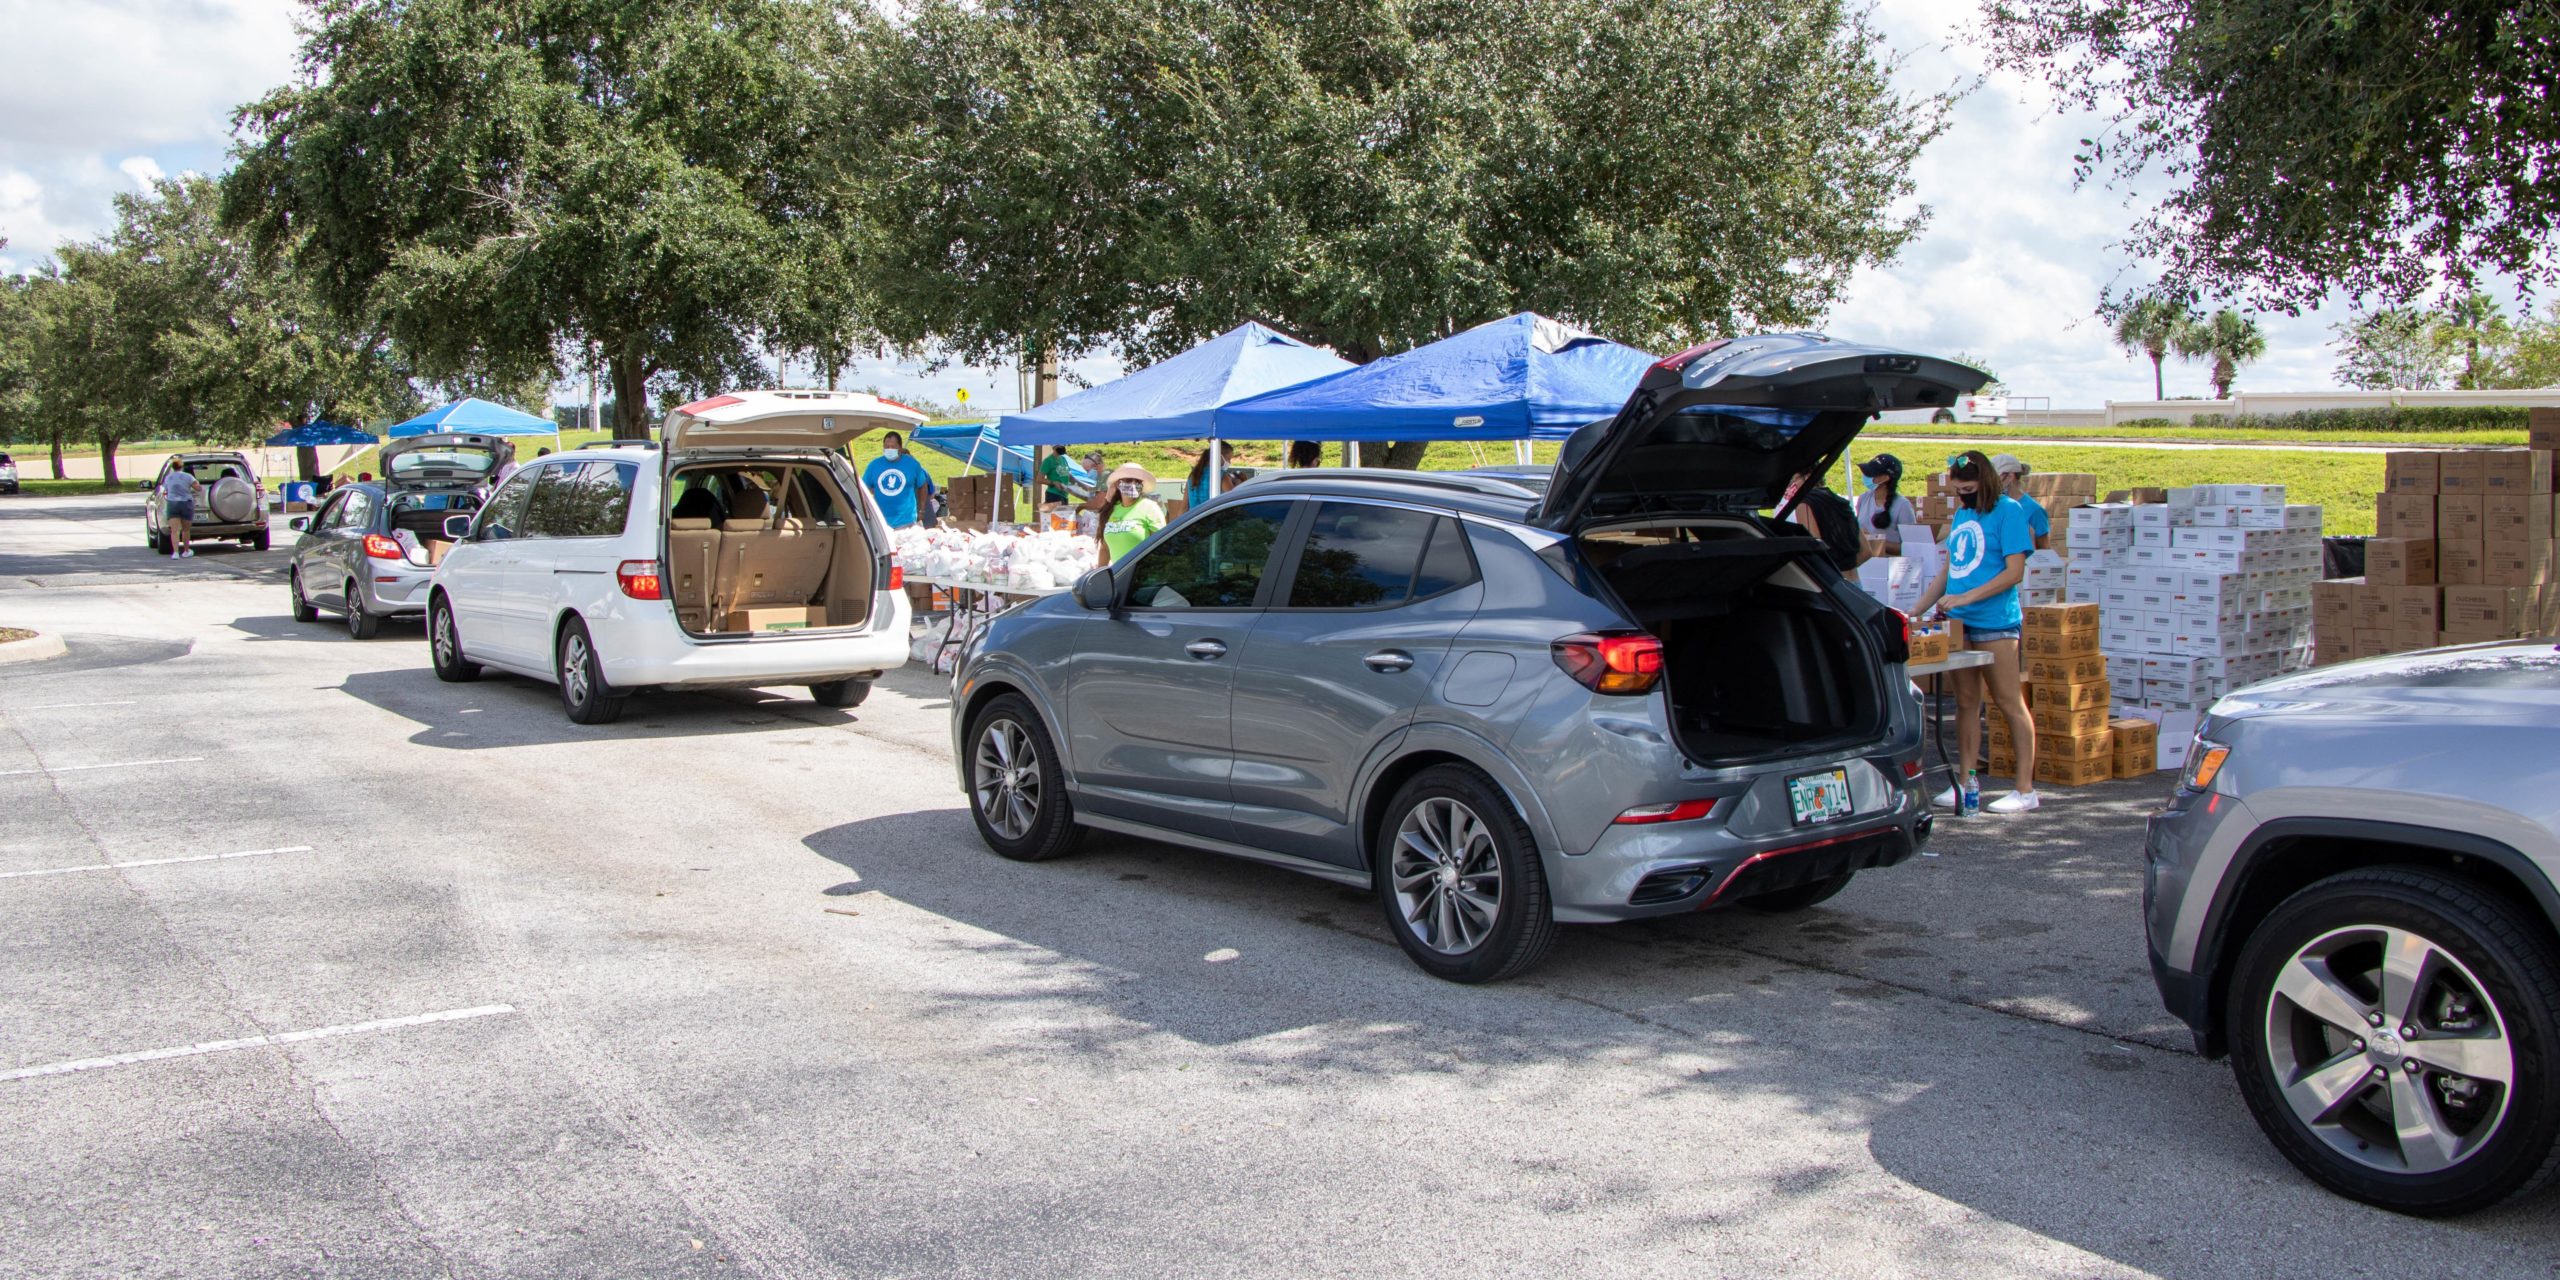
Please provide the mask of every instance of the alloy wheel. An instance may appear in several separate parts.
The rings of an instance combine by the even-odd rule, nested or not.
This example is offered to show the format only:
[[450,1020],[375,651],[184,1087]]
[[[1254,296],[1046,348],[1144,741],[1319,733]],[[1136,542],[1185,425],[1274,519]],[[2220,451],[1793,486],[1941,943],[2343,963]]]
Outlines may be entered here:
[[1501,907],[1502,877],[1499,855],[1490,830],[1470,807],[1454,799],[1434,796],[1409,809],[1396,833],[1390,867],[1398,910],[1417,938],[1433,951],[1454,955],[1474,950],[1494,928]]
[[570,702],[582,704],[588,700],[591,688],[589,669],[590,650],[585,634],[573,629],[563,642],[561,681]]
[[431,640],[436,661],[447,669],[456,665],[459,652],[454,632],[450,608],[438,607],[433,614],[433,632]]
[[1037,821],[1042,800],[1038,751],[1021,725],[1007,718],[991,721],[981,735],[972,763],[973,791],[979,810],[991,828],[1005,840],[1021,840]]
[[2453,954],[2417,932],[2393,926],[2361,925],[2329,931],[2299,948],[2280,969],[2266,1007],[2266,1053],[2284,1099],[2298,1119],[2339,1155],[2373,1170],[2395,1174],[2428,1174],[2449,1168],[2472,1156],[2495,1136],[2506,1116],[2517,1064],[2505,1020],[2477,977]]

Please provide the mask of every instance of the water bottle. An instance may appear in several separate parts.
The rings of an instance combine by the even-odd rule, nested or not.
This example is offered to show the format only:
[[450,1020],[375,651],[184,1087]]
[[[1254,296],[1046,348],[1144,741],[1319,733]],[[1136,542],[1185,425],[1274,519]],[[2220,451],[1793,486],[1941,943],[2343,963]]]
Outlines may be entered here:
[[1980,812],[1981,794],[1976,771],[1968,769],[1960,791],[1958,811],[1959,816],[1974,816]]

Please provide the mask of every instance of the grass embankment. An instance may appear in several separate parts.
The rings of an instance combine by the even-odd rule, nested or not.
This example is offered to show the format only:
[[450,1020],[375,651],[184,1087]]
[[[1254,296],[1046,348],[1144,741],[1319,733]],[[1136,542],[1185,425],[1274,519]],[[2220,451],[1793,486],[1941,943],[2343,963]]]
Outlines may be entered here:
[[21,491],[28,496],[73,496],[139,492],[138,485],[149,483],[146,475],[138,481],[131,477],[125,477],[112,487],[97,479],[75,479],[57,480],[46,478],[22,478]]
[[2389,447],[2411,445],[2521,446],[2528,440],[2525,430],[2501,429],[2402,432],[2350,431],[2308,432],[2261,428],[2198,427],[2094,427],[1976,424],[1935,425],[1894,423],[1877,425],[1862,434],[1861,439],[1932,438],[2067,440],[2132,440],[2174,443],[2262,442]]

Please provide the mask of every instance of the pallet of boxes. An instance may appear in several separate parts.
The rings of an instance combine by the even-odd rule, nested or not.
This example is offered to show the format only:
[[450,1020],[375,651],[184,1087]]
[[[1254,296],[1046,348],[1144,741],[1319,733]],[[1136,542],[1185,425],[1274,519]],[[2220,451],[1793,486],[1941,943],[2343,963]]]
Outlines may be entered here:
[[2560,549],[2553,540],[2559,523],[2560,410],[2537,410],[2529,448],[2390,453],[2386,457],[2385,489],[2376,499],[2376,536],[2367,541],[2365,576],[2320,582],[2315,589],[2315,653],[2322,664],[2435,647],[2543,635],[2560,628]]
[[[2074,603],[2095,604],[2101,614],[2097,649],[2107,660],[2114,720],[2140,720],[2151,727],[2153,768],[2179,767],[2203,710],[2227,691],[2309,665],[2314,592],[2321,565],[2321,507],[2287,502],[2281,485],[2205,485],[2155,491],[2162,501],[2096,503],[2072,510],[2066,594]],[[2121,752],[2120,763],[2134,764],[2131,752]]]

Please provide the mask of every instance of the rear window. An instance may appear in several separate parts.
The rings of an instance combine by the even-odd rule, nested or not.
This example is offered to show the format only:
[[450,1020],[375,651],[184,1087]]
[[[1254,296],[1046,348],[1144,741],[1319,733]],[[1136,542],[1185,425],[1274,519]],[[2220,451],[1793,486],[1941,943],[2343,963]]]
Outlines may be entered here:
[[185,464],[185,468],[200,482],[208,487],[222,479],[233,477],[249,478],[247,471],[237,464],[224,462],[202,462]]
[[1410,597],[1413,578],[1429,544],[1435,517],[1426,512],[1356,503],[1324,502],[1317,509],[1291,583],[1287,606],[1294,608],[1365,608],[1396,605]]
[[421,449],[397,454],[391,459],[388,469],[391,478],[412,478],[428,474],[461,471],[484,474],[494,468],[496,461],[495,449],[471,446],[456,446],[449,448]]

